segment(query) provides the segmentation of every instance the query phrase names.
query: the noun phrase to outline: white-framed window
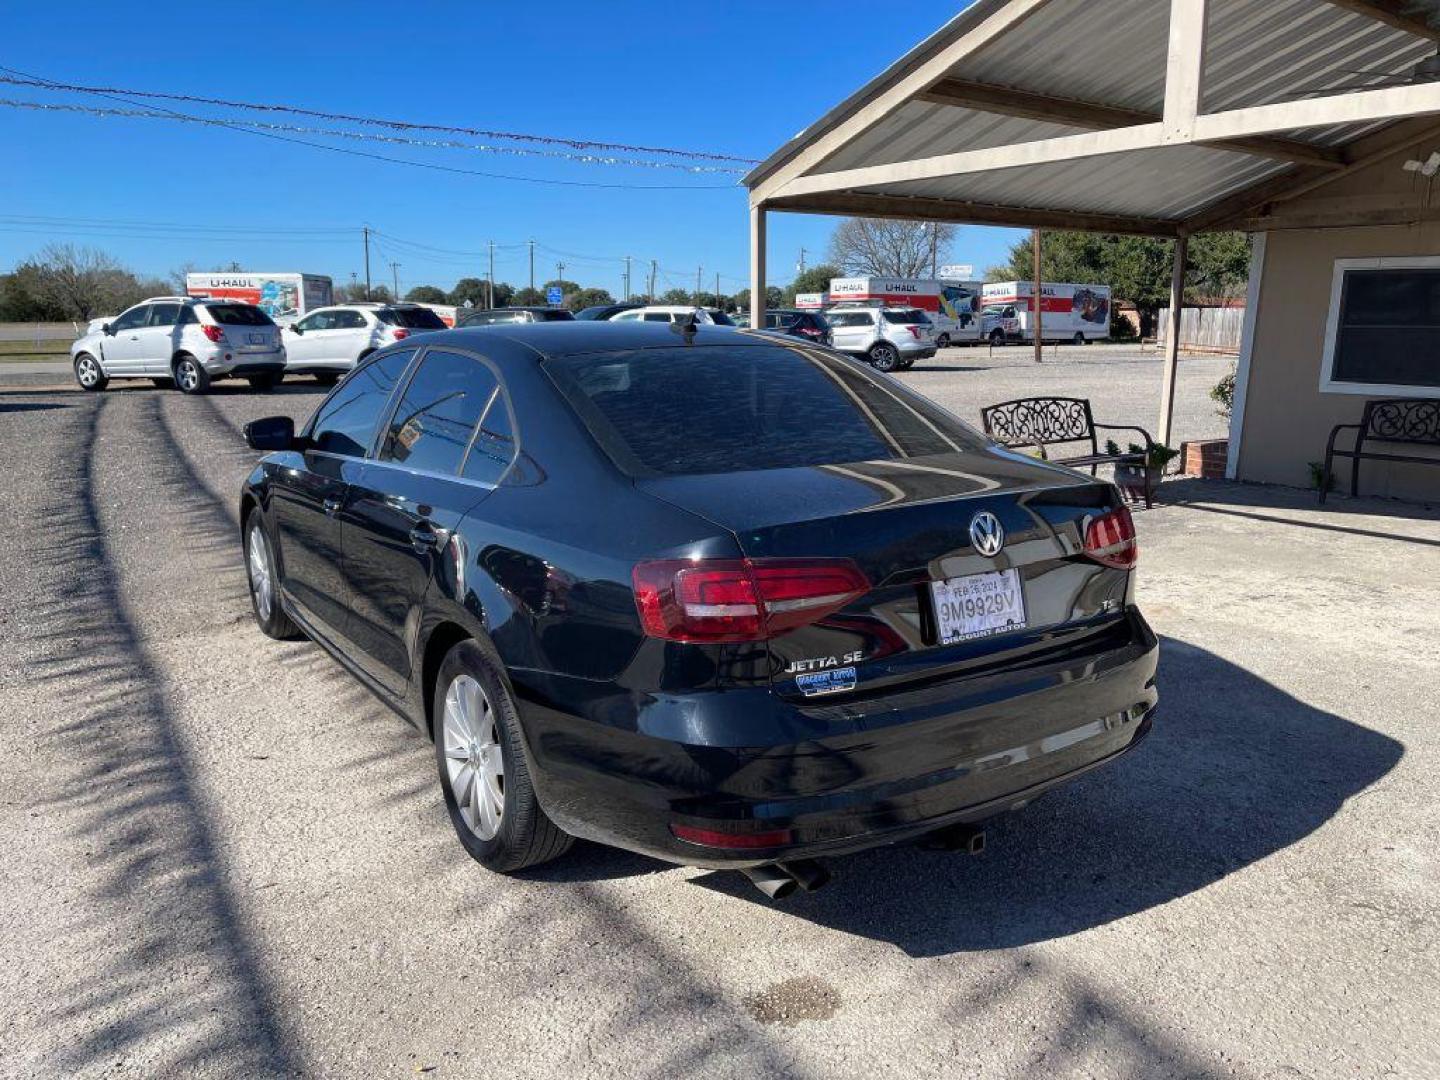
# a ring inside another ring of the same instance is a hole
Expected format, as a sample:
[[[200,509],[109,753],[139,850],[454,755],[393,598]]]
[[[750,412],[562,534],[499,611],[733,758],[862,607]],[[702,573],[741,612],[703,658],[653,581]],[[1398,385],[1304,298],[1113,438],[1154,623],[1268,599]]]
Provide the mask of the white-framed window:
[[[1373,396],[1440,397],[1440,256],[1335,259],[1320,378],[1320,392]]]

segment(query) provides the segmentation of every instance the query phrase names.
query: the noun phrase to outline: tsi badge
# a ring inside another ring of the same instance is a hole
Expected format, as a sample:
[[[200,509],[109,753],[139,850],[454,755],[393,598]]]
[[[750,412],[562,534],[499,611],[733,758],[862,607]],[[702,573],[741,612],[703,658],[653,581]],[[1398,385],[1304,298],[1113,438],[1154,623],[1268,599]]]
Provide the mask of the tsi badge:
[[[857,670],[853,665],[862,659],[864,652],[856,651],[838,657],[832,656],[792,661],[786,669],[786,673],[795,675],[797,686],[806,697],[853,690],[857,683]]]
[[[1004,529],[997,517],[989,511],[981,511],[973,517],[969,527],[969,534],[973,546],[979,554],[989,557],[997,555],[1003,546],[1005,538]]]

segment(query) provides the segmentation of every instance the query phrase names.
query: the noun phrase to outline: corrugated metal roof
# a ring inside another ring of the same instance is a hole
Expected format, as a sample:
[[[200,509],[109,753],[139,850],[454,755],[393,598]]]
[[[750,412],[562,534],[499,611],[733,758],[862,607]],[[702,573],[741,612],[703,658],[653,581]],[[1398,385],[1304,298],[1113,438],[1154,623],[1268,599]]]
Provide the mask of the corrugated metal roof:
[[[1211,0],[1207,34],[1202,111],[1218,111],[1373,85],[1390,84],[1435,51],[1435,42],[1323,0]],[[1156,114],[1163,110],[1170,5],[1162,0],[1053,0],[947,72],[949,77]],[[1022,207],[1181,219],[1285,169],[1273,159],[1196,146],[1182,146],[860,189]],[[1028,142],[1076,133],[1075,126],[998,115],[974,109],[908,101],[809,171],[810,175]],[[981,0],[746,177],[752,186],[804,146],[1006,5],[998,0]],[[1334,148],[1387,125],[1380,122],[1312,128],[1286,133],[1291,139]],[[1423,12],[1440,26],[1440,0],[1410,0],[1408,10]]]

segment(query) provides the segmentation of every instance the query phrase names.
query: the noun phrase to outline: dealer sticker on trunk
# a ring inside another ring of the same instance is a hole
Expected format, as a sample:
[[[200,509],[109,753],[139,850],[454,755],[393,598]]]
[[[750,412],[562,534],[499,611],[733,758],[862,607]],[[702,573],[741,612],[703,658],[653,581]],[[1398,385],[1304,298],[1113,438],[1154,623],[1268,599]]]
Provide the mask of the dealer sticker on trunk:
[[[852,666],[844,667],[797,675],[796,684],[806,697],[852,690],[857,684],[857,669]]]
[[[1024,628],[1027,622],[1019,569],[1009,569],[970,575],[930,583],[940,645],[986,637]]]

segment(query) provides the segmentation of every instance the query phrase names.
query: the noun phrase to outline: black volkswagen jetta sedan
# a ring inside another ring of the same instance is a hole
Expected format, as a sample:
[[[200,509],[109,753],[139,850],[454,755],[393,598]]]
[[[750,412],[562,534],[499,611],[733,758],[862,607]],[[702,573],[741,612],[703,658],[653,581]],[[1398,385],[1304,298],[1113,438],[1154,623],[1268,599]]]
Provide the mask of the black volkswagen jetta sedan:
[[[458,330],[400,344],[366,358],[329,395],[297,434],[289,417],[253,421],[245,431],[252,447],[268,452],[245,482],[239,510],[255,618],[270,637],[311,636],[377,695],[432,736],[441,790],[462,845],[487,868],[511,872],[558,856],[579,836],[684,864],[743,868],[773,896],[823,879],[816,858],[924,836],[940,846],[974,845],[975,825],[1131,748],[1148,730],[1155,703],[1156,639],[1132,602],[1136,541],[1131,519],[1112,485],[1002,449],[903,384],[821,346],[725,328],[577,322]]]

